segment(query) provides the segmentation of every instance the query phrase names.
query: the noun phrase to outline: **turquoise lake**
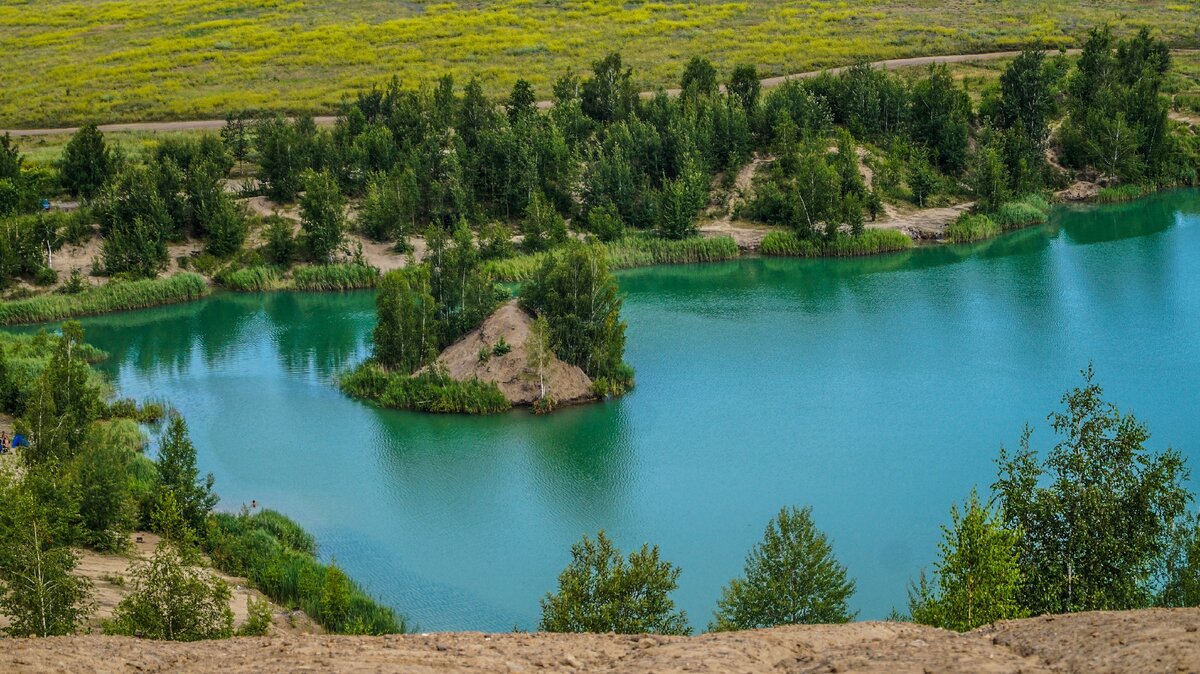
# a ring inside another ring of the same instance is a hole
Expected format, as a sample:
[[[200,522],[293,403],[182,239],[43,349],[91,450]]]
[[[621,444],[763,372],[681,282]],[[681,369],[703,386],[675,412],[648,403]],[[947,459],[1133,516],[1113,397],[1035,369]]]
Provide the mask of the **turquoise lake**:
[[[1015,446],[1026,421],[1035,425],[1034,444],[1044,449],[1054,442],[1044,419],[1091,361],[1109,398],[1149,423],[1153,448],[1176,447],[1200,472],[1200,191],[1177,191],[1130,205],[1057,211],[1051,223],[978,245],[928,247],[897,255],[851,260],[748,259],[720,264],[650,268],[620,273],[628,332],[627,360],[637,371],[637,388],[626,398],[535,417],[523,411],[485,418],[443,417],[377,409],[342,396],[333,384],[335,374],[366,357],[374,318],[372,293],[218,295],[202,302],[84,320],[88,340],[112,354],[103,366],[124,396],[168,400],[186,414],[203,469],[215,474],[224,510],[255,501],[290,515],[317,536],[323,559],[334,558],[370,592],[414,619],[422,630],[506,630],[536,627],[540,597],[553,588],[574,541],[603,527],[626,550],[649,540],[683,570],[676,598],[699,630],[706,624],[723,583],[740,573],[744,556],[772,515],[783,505],[809,505],[859,586],[851,604],[868,620],[906,606],[906,584],[934,558],[941,523],[974,485],[987,492],[1000,444]]]

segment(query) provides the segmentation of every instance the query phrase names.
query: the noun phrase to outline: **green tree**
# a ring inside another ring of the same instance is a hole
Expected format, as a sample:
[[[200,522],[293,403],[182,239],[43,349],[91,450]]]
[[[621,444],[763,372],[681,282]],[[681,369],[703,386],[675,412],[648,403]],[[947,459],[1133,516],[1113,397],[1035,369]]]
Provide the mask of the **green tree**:
[[[595,633],[688,635],[691,631],[684,612],[676,610],[670,595],[676,588],[680,570],[669,562],[660,560],[657,546],[644,545],[626,560],[602,530],[594,542],[586,536],[571,548],[572,560],[558,577],[558,592],[549,594],[541,601],[542,613],[539,629],[548,632],[590,632]]]
[[[516,125],[522,120],[530,119],[537,114],[536,97],[532,86],[526,79],[518,79],[515,83],[505,106],[510,124]]]
[[[416,265],[405,269],[388,272],[381,279],[376,300],[377,322],[373,335],[374,355],[377,361],[384,366],[401,372],[410,373],[433,361],[438,354],[440,326],[437,315],[436,301],[432,295],[429,267],[425,265]]]
[[[80,491],[79,511],[87,537],[87,543],[96,549],[103,551],[114,551],[122,549],[127,541],[126,534],[132,529],[135,519],[136,509],[131,490],[129,473],[132,457],[126,448],[110,443],[95,444],[89,442],[91,446],[79,456],[78,480]]]
[[[995,212],[1009,197],[1009,182],[1004,163],[999,152],[994,148],[989,146],[981,149],[974,159],[970,173],[971,187],[976,200],[976,207],[985,212]]]
[[[1039,149],[1043,147],[1049,133],[1049,125],[1055,109],[1052,87],[1053,77],[1051,71],[1046,67],[1044,51],[1026,49],[1006,67],[1000,78],[1001,94],[998,107],[998,120],[1001,128],[1008,129],[1022,127]]]
[[[521,289],[521,300],[524,306],[536,315],[545,318],[551,329],[553,350],[562,359],[581,368],[591,376],[631,380],[633,376],[622,363],[625,341],[625,324],[620,319],[621,299],[615,279],[609,271],[604,247],[598,244],[587,245],[575,241],[547,258],[540,272]]]
[[[103,135],[95,124],[88,124],[76,131],[66,146],[59,169],[63,185],[73,195],[89,201],[99,193],[100,189],[112,176],[116,167],[116,161],[112,152],[106,145]]]
[[[538,381],[540,393],[539,397],[544,400],[547,396],[546,379],[549,367],[553,358],[553,351],[551,345],[551,334],[548,322],[541,316],[531,322],[525,343],[526,361],[526,368]]]
[[[351,588],[349,579],[343,571],[337,565],[335,560],[325,570],[321,591],[320,608],[322,623],[333,632],[342,632],[346,626],[350,608],[350,592]]]
[[[918,206],[924,207],[927,199],[938,189],[938,177],[934,170],[924,161],[918,158],[909,168],[907,180],[909,188]]]
[[[248,158],[250,146],[249,128],[243,112],[229,112],[226,116],[225,125],[221,128],[220,136],[230,155],[238,162],[244,162]]]
[[[547,250],[566,241],[567,237],[567,228],[564,220],[554,207],[540,191],[535,191],[530,199],[521,228],[523,236],[522,247],[526,250],[532,252]]]
[[[233,635],[233,616],[229,604],[232,590],[224,580],[198,567],[190,566],[173,544],[161,542],[149,562],[136,562],[130,574],[132,590],[115,608],[111,622],[105,625],[105,633],[161,640],[186,641],[226,638]]]
[[[23,486],[9,482],[0,489],[4,497],[4,508],[0,510],[0,611],[10,619],[4,633],[14,637],[70,635],[94,609],[90,582],[73,573],[78,561],[76,553],[66,544],[63,530],[56,523],[57,517],[50,516],[36,494]]]
[[[301,175],[311,164],[308,145],[296,126],[279,116],[260,119],[254,126],[254,143],[260,167],[259,178],[262,182],[269,197],[278,202],[289,202],[295,199],[302,186]]]
[[[965,91],[955,85],[948,69],[943,65],[930,68],[929,75],[913,85],[912,96],[911,131],[913,139],[928,149],[935,164],[945,172],[956,175],[962,172],[966,166],[969,146],[969,129],[971,113],[970,100]]]
[[[1027,427],[1017,452],[1000,451],[998,481],[993,485],[1007,527],[1020,531],[1019,556],[1025,583],[1020,595],[1023,608],[1033,614],[1141,608],[1152,604],[1157,576],[1191,496],[1183,485],[1188,473],[1180,455],[1171,448],[1157,454],[1144,447],[1150,434],[1144,424],[1106,401],[1090,367],[1083,371],[1084,384],[1063,395],[1064,410],[1049,415],[1050,426],[1061,439],[1041,458],[1030,446],[1031,431]]]
[[[186,423],[181,414],[175,413],[170,416],[166,433],[160,444],[157,465],[159,478],[156,501],[161,502],[164,495],[169,493],[178,505],[182,518],[194,532],[204,531],[206,518],[219,499],[213,491],[214,477],[210,474],[201,479],[196,463],[196,450],[189,437]]]
[[[99,392],[85,357],[82,326],[76,321],[69,321],[62,326],[62,336],[57,340],[49,362],[42,372],[26,405],[22,425],[29,433],[31,445],[22,449],[23,462],[31,469],[50,464],[67,465],[77,454],[83,445],[88,426],[99,415],[100,401]]]
[[[854,618],[847,603],[855,588],[855,583],[847,577],[846,568],[837,561],[827,537],[817,529],[811,518],[811,508],[782,508],[768,525],[762,541],[753,548],[747,557],[743,577],[732,580],[724,589],[709,627],[711,631],[743,630],[797,624],[845,623]]]
[[[297,246],[294,235],[294,226],[291,221],[279,216],[270,216],[266,231],[267,242],[264,247],[264,255],[269,262],[284,267],[290,266],[295,259],[297,252]]]
[[[717,95],[718,91],[717,73],[711,62],[705,58],[694,55],[689,61],[686,66],[681,79],[681,94],[685,103],[694,103],[701,99]]]
[[[369,180],[367,190],[358,219],[359,226],[365,235],[376,241],[395,241],[406,243],[408,237],[415,232],[417,215],[420,204],[420,188],[415,174],[411,168],[397,169],[387,174],[376,174]]]
[[[618,210],[611,204],[606,204],[589,210],[587,216],[588,230],[602,242],[609,242],[618,240],[624,236],[625,227]]]
[[[753,112],[757,106],[761,88],[760,78],[756,67],[752,64],[743,64],[735,67],[731,74],[727,89],[730,95],[740,103],[748,114]]]
[[[919,583],[910,588],[910,614],[914,622],[960,631],[967,631],[992,622],[1026,616],[1020,604],[1022,577],[1018,559],[1019,533],[1006,527],[998,515],[982,504],[973,489],[961,511],[956,504],[951,510],[951,525],[942,527],[943,541],[939,543],[939,559],[934,565],[934,582],[927,583],[923,573]]]
[[[345,200],[334,177],[326,171],[308,171],[303,178],[304,192],[300,200],[301,227],[304,234],[304,244],[312,260],[324,264],[331,262],[334,254],[342,245],[345,226]]]
[[[185,179],[188,220],[193,233],[208,237],[206,248],[211,254],[223,257],[236,253],[242,246],[248,233],[244,215],[224,188],[223,179],[224,173],[221,167],[209,161],[202,161],[190,170]]]
[[[604,123],[617,122],[628,118],[636,108],[638,93],[632,82],[632,70],[623,66],[621,56],[614,52],[593,64],[593,75],[583,82],[580,93],[583,112],[592,119]]]

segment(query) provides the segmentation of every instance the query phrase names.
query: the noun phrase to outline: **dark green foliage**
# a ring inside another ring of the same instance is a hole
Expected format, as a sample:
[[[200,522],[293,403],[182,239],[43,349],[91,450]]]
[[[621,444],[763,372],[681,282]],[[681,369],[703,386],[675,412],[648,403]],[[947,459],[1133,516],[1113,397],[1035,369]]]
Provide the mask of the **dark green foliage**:
[[[704,98],[716,96],[718,92],[718,86],[716,70],[710,61],[702,57],[693,56],[687,64],[683,73],[680,86],[681,95],[686,103],[692,103]]]
[[[66,464],[73,459],[82,447],[88,424],[99,416],[100,408],[100,397],[87,360],[89,351],[83,343],[83,331],[78,322],[70,321],[62,325],[62,336],[54,346],[49,362],[43,369],[28,401],[21,422],[30,438],[31,446],[23,449],[22,458],[29,469]]]
[[[1019,532],[1005,527],[999,516],[981,502],[973,489],[961,511],[956,505],[951,508],[951,525],[942,527],[943,541],[939,543],[939,558],[934,567],[934,581],[928,582],[922,572],[919,582],[911,586],[909,611],[914,622],[959,631],[967,631],[996,621],[1023,617],[1027,614],[1020,604],[1022,576],[1018,561]]]
[[[752,64],[737,65],[731,74],[727,89],[730,95],[740,104],[747,113],[754,111],[758,104],[761,87],[760,78],[756,67]]]
[[[622,379],[630,375],[622,361],[625,343],[625,325],[620,319],[621,300],[616,281],[609,271],[604,246],[572,243],[546,259],[538,275],[521,289],[521,302],[526,308],[547,320],[550,326],[554,351],[562,360],[580,367],[593,378]]]
[[[1124,415],[1106,400],[1090,369],[1083,371],[1084,383],[1063,396],[1064,410],[1049,415],[1050,425],[1059,436],[1059,442],[1041,456],[1031,446],[1028,428],[1016,453],[1001,449],[998,479],[994,486],[1006,525],[1020,532],[1019,557],[1024,582],[1020,596],[1021,606],[1032,614],[1141,608],[1154,603],[1159,570],[1172,548],[1172,539],[1181,524],[1190,495],[1183,485],[1188,475],[1182,459],[1176,451],[1151,452],[1144,445],[1150,434],[1144,425],[1131,415]]]
[[[1165,566],[1166,583],[1157,601],[1159,605],[1170,607],[1193,607],[1200,606],[1200,519],[1194,518],[1180,525],[1175,538],[1173,548],[1167,558]]]
[[[188,225],[195,235],[207,237],[207,249],[209,253],[222,257],[229,256],[241,249],[247,234],[247,227],[244,213],[237,207],[232,198],[224,189],[223,181],[225,170],[211,160],[206,159],[192,166],[185,180]]]
[[[82,526],[87,533],[85,542],[93,548],[104,551],[120,550],[126,543],[126,535],[136,522],[137,508],[129,478],[130,464],[135,456],[128,447],[111,441],[107,436],[93,432],[94,438],[89,438],[88,446],[79,457],[78,480],[80,487],[80,500],[79,509]]]
[[[621,121],[629,117],[637,107],[638,93],[632,81],[632,70],[623,66],[621,56],[614,52],[593,64],[593,74],[581,84],[580,97],[583,113],[597,122],[606,123]]]
[[[405,242],[407,237],[415,233],[420,199],[420,190],[415,173],[409,169],[394,169],[388,174],[375,174],[368,183],[367,191],[358,220],[359,227],[365,235],[376,241],[392,241]]]
[[[103,259],[105,271],[110,274],[127,273],[136,277],[153,277],[166,267],[168,260],[167,243],[175,231],[175,223],[167,202],[159,191],[158,172],[154,167],[135,165],[124,170],[100,195],[97,213],[103,237]]]
[[[535,192],[531,198],[527,207],[521,229],[523,235],[522,248],[528,252],[535,252],[547,250],[566,241],[567,237],[567,230],[565,222],[562,217],[540,192]]]
[[[386,367],[406,373],[410,373],[433,361],[440,349],[441,339],[436,303],[431,291],[429,267],[422,265],[386,273],[383,277],[376,300],[377,322],[373,336],[375,358]]]
[[[1020,128],[1041,149],[1049,134],[1049,128],[1055,109],[1052,86],[1054,75],[1041,50],[1025,50],[1007,66],[1000,79],[1001,94],[997,112],[998,123],[1001,128],[1010,129]]]
[[[589,211],[587,217],[588,230],[602,242],[609,242],[618,240],[624,236],[625,226],[617,209],[611,205],[595,207]]]
[[[80,128],[72,137],[65,148],[63,158],[59,169],[63,185],[72,195],[88,200],[98,195],[101,188],[110,178],[115,171],[117,163],[112,152],[106,145],[102,134],[95,124],[88,124]]]
[[[838,562],[827,538],[813,523],[810,508],[782,508],[768,524],[762,541],[753,548],[747,557],[743,576],[733,580],[724,588],[710,627],[711,631],[747,630],[783,625],[837,623],[849,622],[854,616],[847,603],[855,588],[855,583],[847,577],[845,567]]]
[[[267,240],[263,251],[266,259],[273,264],[283,267],[289,267],[297,256],[298,246],[294,234],[294,226],[291,221],[279,216],[273,216],[267,220],[266,236]]]
[[[676,610],[670,595],[676,588],[680,570],[669,562],[660,560],[657,546],[644,545],[626,560],[602,530],[594,542],[586,536],[571,548],[572,560],[558,577],[558,592],[548,594],[542,601],[542,616],[538,629],[548,632],[590,632],[595,633],[688,635],[691,631],[684,612]]]
[[[947,173],[954,175],[960,174],[967,165],[971,110],[970,101],[966,93],[955,85],[946,66],[931,67],[928,76],[915,83],[912,92],[912,108],[910,124],[912,138],[927,149],[934,164]]]
[[[267,195],[277,202],[291,202],[302,188],[302,173],[313,166],[313,152],[315,141],[309,130],[311,121],[298,120],[292,123],[281,117],[259,119],[254,128],[254,146],[257,152],[260,167],[259,178],[263,184]]]
[[[981,149],[975,156],[970,173],[971,185],[976,201],[976,207],[983,212],[995,212],[1010,196],[1008,175],[1000,153],[994,148],[989,146]]]
[[[344,211],[345,199],[331,173],[308,171],[303,178],[304,193],[300,199],[301,224],[304,246],[312,260],[321,264],[331,263],[334,254],[341,248],[346,225]]]
[[[178,505],[180,515],[185,523],[194,531],[202,531],[208,514],[217,503],[218,497],[212,490],[215,478],[210,474],[202,479],[196,465],[196,452],[188,434],[186,423],[180,414],[171,414],[167,430],[160,444],[157,463],[159,479],[156,491],[156,499],[161,501],[166,494],[170,494]]]
[[[338,569],[321,564],[314,557],[316,551],[312,537],[291,520],[270,509],[252,514],[218,514],[210,517],[203,547],[218,568],[229,574],[248,578],[256,587],[278,604],[302,610],[325,628],[336,633],[375,634],[401,633],[407,631],[408,624],[391,609],[376,603]]]

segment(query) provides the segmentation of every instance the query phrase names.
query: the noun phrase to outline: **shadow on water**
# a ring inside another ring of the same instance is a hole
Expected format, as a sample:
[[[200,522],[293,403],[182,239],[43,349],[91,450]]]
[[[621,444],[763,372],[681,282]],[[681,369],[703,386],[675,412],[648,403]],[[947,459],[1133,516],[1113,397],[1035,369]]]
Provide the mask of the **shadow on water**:
[[[262,297],[260,306],[273,327],[272,336],[284,367],[291,372],[315,371],[324,376],[344,368],[363,354],[374,319],[374,291],[358,291],[347,293],[270,293]]]

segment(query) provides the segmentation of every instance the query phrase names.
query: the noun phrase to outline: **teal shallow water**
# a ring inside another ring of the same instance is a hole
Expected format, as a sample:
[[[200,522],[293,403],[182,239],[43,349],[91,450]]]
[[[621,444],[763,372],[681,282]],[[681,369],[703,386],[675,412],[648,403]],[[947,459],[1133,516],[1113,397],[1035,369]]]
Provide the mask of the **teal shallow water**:
[[[1200,469],[1200,192],[1174,192],[1131,205],[1056,213],[1053,223],[973,247],[939,247],[861,260],[752,259],[712,265],[642,269],[621,274],[629,339],[626,359],[637,369],[638,388],[623,399],[537,417],[521,412],[486,418],[439,417],[376,409],[343,397],[330,382],[333,374],[365,357],[373,315],[373,295],[220,295],[199,303],[88,319],[88,339],[113,355],[105,366],[124,395],[170,399],[189,419],[203,469],[215,473],[224,509],[254,500],[287,513],[316,534],[324,557],[335,557],[367,589],[409,615],[425,630],[506,630],[536,626],[539,597],[552,588],[573,540],[604,527],[626,549],[650,540],[683,569],[677,599],[698,628],[706,623],[722,584],[735,574],[769,517],[785,504],[809,505],[859,586],[852,603],[864,618],[881,618],[894,606],[904,609],[908,581],[935,553],[939,525],[973,485],[991,484],[997,447],[1016,444],[1024,422],[1036,424],[1035,441],[1050,442],[1043,418],[1091,360],[1110,397],[1149,423],[1154,447],[1176,446]]]

